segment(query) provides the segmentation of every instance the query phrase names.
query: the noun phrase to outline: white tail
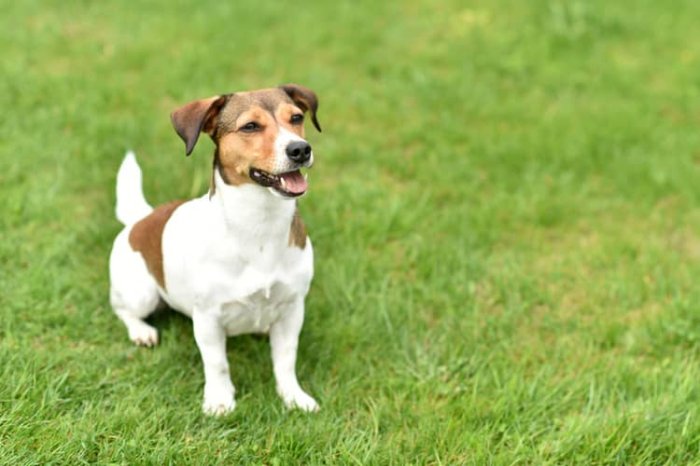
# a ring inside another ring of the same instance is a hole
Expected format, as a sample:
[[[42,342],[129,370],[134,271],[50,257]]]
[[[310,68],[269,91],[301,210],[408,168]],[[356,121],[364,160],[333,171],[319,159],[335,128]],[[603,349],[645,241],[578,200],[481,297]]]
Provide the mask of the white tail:
[[[134,223],[149,214],[153,209],[144,198],[142,186],[142,175],[141,170],[132,151],[128,151],[120,167],[117,175],[116,192],[116,218],[125,225],[129,225]]]

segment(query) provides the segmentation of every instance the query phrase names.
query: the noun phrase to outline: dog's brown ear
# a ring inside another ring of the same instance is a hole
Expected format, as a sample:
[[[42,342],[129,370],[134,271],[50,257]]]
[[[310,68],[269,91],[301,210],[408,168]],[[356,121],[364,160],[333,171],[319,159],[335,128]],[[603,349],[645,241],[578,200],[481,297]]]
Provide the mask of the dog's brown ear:
[[[185,143],[186,147],[186,155],[190,155],[198,139],[200,132],[203,131],[211,135],[214,129],[214,117],[219,113],[225,102],[225,96],[217,96],[199,100],[187,104],[171,113],[171,121],[175,130]]]
[[[311,110],[311,118],[314,125],[319,132],[321,132],[321,128],[317,119],[318,101],[316,94],[309,89],[303,86],[295,84],[288,84],[280,86],[280,88],[287,93],[287,94],[297,106],[305,112]]]

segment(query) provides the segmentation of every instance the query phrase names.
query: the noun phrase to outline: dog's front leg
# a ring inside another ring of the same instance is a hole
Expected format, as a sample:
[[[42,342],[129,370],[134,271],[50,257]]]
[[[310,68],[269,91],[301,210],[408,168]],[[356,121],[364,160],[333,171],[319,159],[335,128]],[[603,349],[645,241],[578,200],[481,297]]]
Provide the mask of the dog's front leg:
[[[301,388],[298,382],[295,369],[298,341],[304,318],[304,305],[303,300],[298,300],[283,311],[280,318],[271,327],[269,333],[271,346],[274,374],[276,379],[277,391],[288,408],[299,408],[305,411],[317,411],[319,407],[316,401]]]
[[[205,380],[203,410],[206,414],[215,415],[222,415],[232,411],[235,407],[235,390],[231,381],[226,351],[226,332],[219,319],[219,313],[208,310],[201,311],[195,310],[192,317],[195,337],[203,362]]]

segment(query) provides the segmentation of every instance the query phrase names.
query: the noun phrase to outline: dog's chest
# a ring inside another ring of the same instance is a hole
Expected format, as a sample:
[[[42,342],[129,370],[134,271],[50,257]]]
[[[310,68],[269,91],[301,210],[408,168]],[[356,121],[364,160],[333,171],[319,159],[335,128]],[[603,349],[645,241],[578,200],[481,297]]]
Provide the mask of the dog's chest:
[[[222,260],[200,267],[200,276],[195,278],[189,273],[175,274],[171,277],[181,285],[199,283],[196,287],[179,286],[164,296],[171,306],[190,316],[197,309],[218,313],[220,321],[229,335],[251,333],[268,332],[270,325],[274,322],[285,312],[300,304],[308,291],[312,274],[311,251],[292,251],[285,257],[280,257],[278,263],[263,263],[244,260]],[[185,267],[183,271],[190,271],[194,267]]]
[[[293,210],[286,211],[283,222],[262,222],[239,213],[236,219],[248,224],[240,228],[225,227],[220,216],[216,216],[207,199],[185,204],[177,210],[164,230],[163,241],[165,279],[167,287],[163,296],[170,306],[190,316],[195,312],[216,313],[230,335],[255,332],[266,332],[275,320],[294,305],[300,305],[308,291],[313,271],[313,253],[310,240],[300,247],[290,242],[289,235]],[[268,217],[275,219],[284,217],[279,214]]]
[[[277,320],[281,314],[288,311],[303,301],[308,289],[311,276],[310,251],[304,251],[298,248],[286,248],[278,251],[271,250],[269,254],[262,253],[252,256],[251,261],[236,274],[229,276],[230,286],[223,290],[219,298],[221,302],[221,320],[229,335],[248,333],[267,332],[271,324]]]
[[[183,259],[183,266],[170,268],[168,277],[174,285],[167,293],[166,300],[173,307],[190,316],[197,309],[209,310],[219,313],[220,320],[228,335],[267,332],[271,324],[279,318],[281,314],[300,304],[308,291],[313,271],[311,245],[309,241],[304,249],[286,245],[280,248],[261,248],[257,246],[225,248],[209,248],[204,254],[208,259],[203,261]]]
[[[258,289],[247,296],[223,303],[221,310],[221,321],[225,328],[228,335],[234,335],[246,333],[268,333],[271,324],[277,320],[282,313],[286,312],[295,301],[295,298],[304,299],[286,283],[279,281],[260,283],[263,287],[255,287]]]

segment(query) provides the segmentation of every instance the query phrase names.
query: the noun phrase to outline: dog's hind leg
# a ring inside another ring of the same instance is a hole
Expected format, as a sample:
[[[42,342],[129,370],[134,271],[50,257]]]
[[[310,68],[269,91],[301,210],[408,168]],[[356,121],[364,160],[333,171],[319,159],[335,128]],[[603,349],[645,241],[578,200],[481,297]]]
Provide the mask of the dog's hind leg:
[[[137,346],[155,346],[158,342],[158,334],[156,329],[139,318],[134,316],[134,312],[130,309],[122,308],[114,308],[115,312],[125,325],[126,325],[129,337]]]
[[[128,246],[126,230],[119,235],[115,241],[110,260],[110,301],[116,314],[127,328],[129,337],[137,346],[155,346],[158,341],[158,334],[156,329],[143,320],[158,308],[161,300],[156,283],[148,271],[144,261],[140,254],[134,251]]]

